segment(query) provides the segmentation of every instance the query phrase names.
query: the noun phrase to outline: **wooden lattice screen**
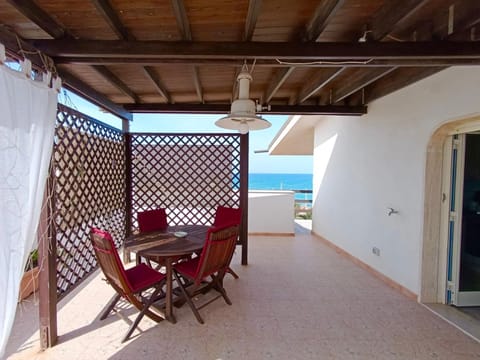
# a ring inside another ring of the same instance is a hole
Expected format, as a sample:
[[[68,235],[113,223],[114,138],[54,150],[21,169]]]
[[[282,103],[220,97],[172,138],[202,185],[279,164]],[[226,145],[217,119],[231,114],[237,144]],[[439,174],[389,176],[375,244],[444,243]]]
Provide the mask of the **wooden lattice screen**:
[[[130,231],[136,231],[138,226],[136,220],[138,211],[162,207],[167,209],[168,221],[170,225],[189,224],[202,224],[209,225],[213,223],[216,207],[220,205],[232,207],[240,207],[240,147],[241,137],[237,134],[143,134],[135,133],[130,135],[131,167],[131,178],[132,199],[130,215],[131,226]]]
[[[241,174],[241,150],[242,136],[234,134],[127,134],[67,107],[59,105],[52,163],[52,174],[49,182],[52,186],[52,235],[55,239],[57,256],[56,263],[57,295],[59,299],[63,297],[91,273],[96,268],[97,264],[89,238],[90,226],[96,226],[106,230],[112,234],[117,246],[121,246],[125,236],[137,230],[137,211],[161,207],[167,208],[169,224],[210,224],[214,221],[215,210],[218,205],[233,207],[242,207],[241,184],[247,177]],[[246,231],[239,241],[242,245],[242,263],[246,264]],[[248,167],[243,162],[243,172]],[[246,187],[244,182],[243,189],[246,195]]]
[[[122,132],[59,104],[52,163],[53,192],[54,202],[53,212],[57,253],[57,294],[60,299],[96,268],[96,259],[89,238],[90,226],[97,226],[110,231],[117,245],[121,245],[126,233],[125,206],[126,202],[125,181],[125,144]]]

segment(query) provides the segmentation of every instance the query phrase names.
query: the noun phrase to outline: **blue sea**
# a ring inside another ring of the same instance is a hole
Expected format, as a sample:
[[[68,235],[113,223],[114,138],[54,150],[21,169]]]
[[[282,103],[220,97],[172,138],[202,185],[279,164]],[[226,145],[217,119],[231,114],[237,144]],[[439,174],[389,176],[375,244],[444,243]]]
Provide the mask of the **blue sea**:
[[[249,189],[252,190],[312,190],[312,174],[290,174],[268,173],[249,173]],[[296,193],[295,198],[299,200],[312,200],[312,194],[306,194]]]

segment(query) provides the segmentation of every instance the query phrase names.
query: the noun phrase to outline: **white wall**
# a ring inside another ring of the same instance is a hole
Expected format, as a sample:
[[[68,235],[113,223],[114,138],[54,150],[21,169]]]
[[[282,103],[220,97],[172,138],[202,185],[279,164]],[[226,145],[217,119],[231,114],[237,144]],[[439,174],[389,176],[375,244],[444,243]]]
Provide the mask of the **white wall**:
[[[249,191],[248,212],[248,233],[281,234],[294,234],[294,191]]]
[[[480,67],[459,67],[448,69],[372,103],[368,109],[368,114],[361,117],[322,117],[315,129],[315,134],[313,194],[314,198],[312,230],[410,290],[418,294],[420,290],[420,279],[424,201],[424,187],[427,144],[431,135],[439,125],[452,120],[480,113]],[[387,206],[399,211],[396,215],[387,216]],[[380,248],[380,257],[372,254],[372,247]]]

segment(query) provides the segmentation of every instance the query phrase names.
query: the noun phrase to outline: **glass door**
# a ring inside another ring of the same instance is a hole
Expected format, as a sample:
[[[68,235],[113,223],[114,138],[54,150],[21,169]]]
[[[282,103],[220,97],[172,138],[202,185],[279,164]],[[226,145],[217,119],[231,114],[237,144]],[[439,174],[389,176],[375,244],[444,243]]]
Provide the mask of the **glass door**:
[[[448,302],[457,306],[480,306],[480,300],[480,134],[468,134],[464,135],[456,135],[453,139],[450,209],[449,242],[450,246],[449,257],[449,283],[447,295]]]

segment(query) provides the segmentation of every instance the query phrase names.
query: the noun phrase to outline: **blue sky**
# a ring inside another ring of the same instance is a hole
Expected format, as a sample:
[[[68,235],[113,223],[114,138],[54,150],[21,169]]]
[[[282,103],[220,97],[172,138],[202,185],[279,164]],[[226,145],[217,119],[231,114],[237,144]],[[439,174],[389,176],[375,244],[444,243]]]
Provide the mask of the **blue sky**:
[[[266,153],[254,153],[255,150],[266,150],[268,146],[288,117],[286,116],[262,116],[266,119],[271,122],[272,126],[264,130],[250,132],[249,167],[249,173],[312,173],[313,160],[311,156],[273,156]],[[220,115],[168,114],[134,114],[134,119],[130,124],[130,131],[135,132],[206,132],[210,133],[227,132],[230,131],[214,126],[215,121],[223,116]],[[98,107],[71,93],[65,91],[60,94],[59,101],[79,111],[118,128],[121,128],[121,122],[116,116],[99,111]]]

